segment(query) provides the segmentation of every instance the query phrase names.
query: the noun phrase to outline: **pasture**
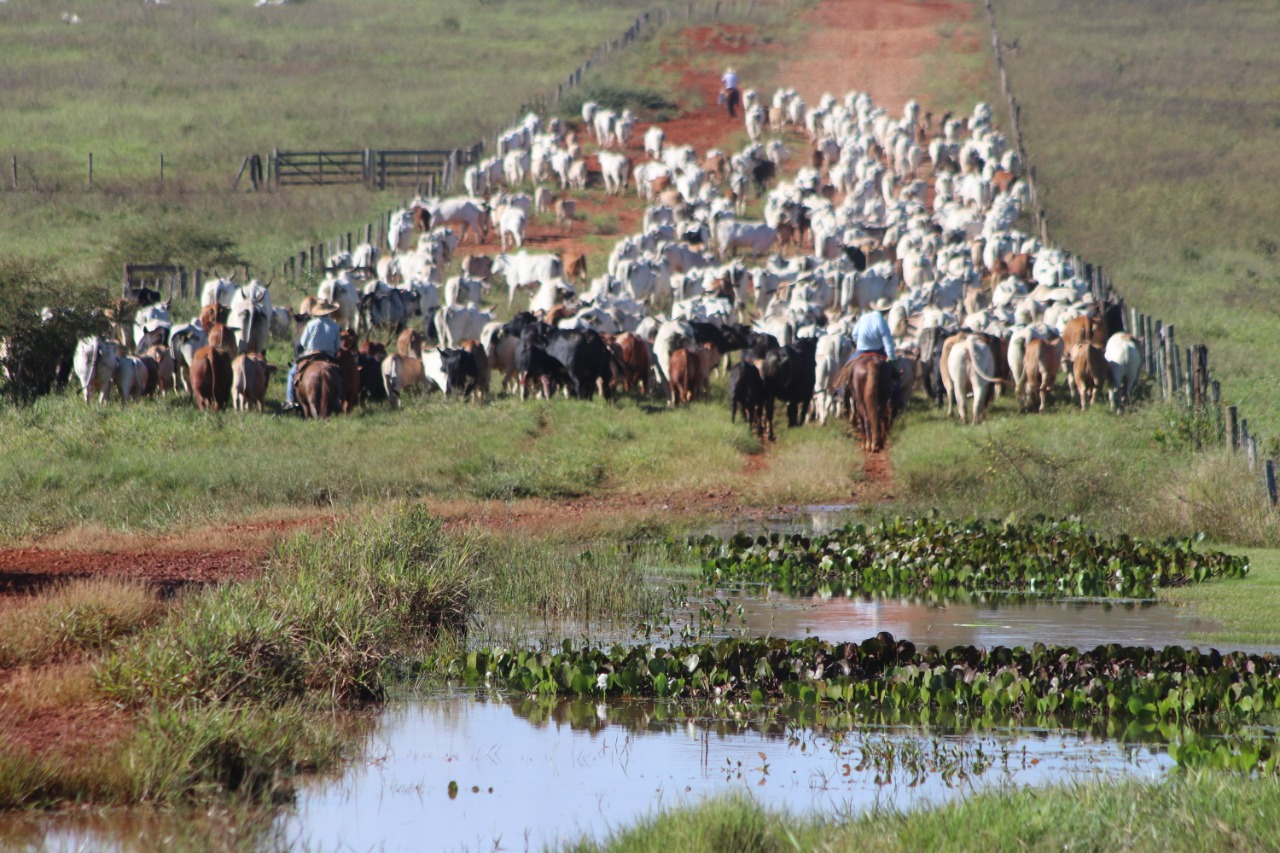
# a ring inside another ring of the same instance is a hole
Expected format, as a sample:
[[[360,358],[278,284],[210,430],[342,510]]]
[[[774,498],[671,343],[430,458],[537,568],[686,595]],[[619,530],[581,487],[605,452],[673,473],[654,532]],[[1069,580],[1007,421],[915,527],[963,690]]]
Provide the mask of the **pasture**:
[[[846,421],[788,429],[780,415],[776,444],[728,422],[725,380],[716,376],[709,401],[671,410],[659,399],[522,401],[499,393],[483,403],[412,394],[401,411],[373,405],[323,423],[252,413],[199,414],[183,396],[90,407],[72,391],[0,409],[0,541],[84,556],[249,554],[252,577],[193,584],[165,603],[138,581],[60,584],[17,605],[0,596],[0,703],[0,807],[29,811],[0,817],[0,845],[135,843],[173,837],[192,847],[257,849],[326,843],[326,820],[357,803],[385,823],[416,826],[428,801],[441,837],[509,841],[479,802],[520,817],[500,764],[551,764],[545,746],[518,753],[527,729],[579,744],[554,794],[574,803],[570,777],[587,777],[621,743],[612,778],[635,776],[653,796],[640,761],[661,735],[675,733],[700,777],[758,793],[641,818],[592,791],[609,832],[546,836],[571,849],[963,848],[1020,845],[1171,848],[1275,847],[1277,660],[1147,649],[1136,618],[1146,607],[1187,628],[1173,645],[1276,648],[1280,569],[1277,524],[1241,458],[1210,446],[1207,420],[1150,398],[1123,416],[1058,400],[1047,415],[1023,415],[1007,390],[979,427],[961,427],[918,397],[896,423],[887,453],[864,457]],[[168,66],[157,33],[207,59],[226,89],[211,95],[181,62],[152,83],[122,72],[107,91],[201,101],[226,124],[207,138],[219,151],[277,127],[303,135],[424,130],[432,143],[502,120],[525,94],[500,82],[515,73],[536,92],[581,60],[581,50],[635,18],[636,4],[544,0],[392,5],[349,22],[345,4],[310,0],[280,8],[114,9],[123,44]],[[1269,281],[1265,243],[1184,249],[1179,198],[1195,209],[1218,184],[1145,179],[1122,190],[1158,222],[1149,235],[1101,186],[1085,154],[1107,159],[1113,180],[1150,165],[1135,152],[1111,152],[1082,137],[1067,146],[1051,129],[1071,117],[1097,135],[1115,129],[1090,104],[1058,113],[1034,105],[1062,97],[1047,68],[1087,76],[1085,63],[1056,55],[1079,43],[1047,26],[1035,4],[999,0],[1002,37],[1019,42],[1011,67],[1055,240],[1106,265],[1121,294],[1178,323],[1183,341],[1196,338],[1198,303],[1173,285],[1201,283],[1181,266]],[[22,208],[8,227],[32,230],[39,213],[68,213],[82,242],[69,268],[91,270],[122,233],[163,212],[160,228],[209,223],[263,266],[306,243],[367,221],[400,198],[342,191],[226,197],[206,141],[166,128],[158,139],[206,165],[204,181],[142,198],[132,176],[76,202],[70,189],[0,194]],[[669,92],[688,123],[703,119],[723,55],[666,32],[618,58],[580,92]],[[923,58],[932,108],[966,110],[991,92],[980,9],[937,24],[938,48]],[[1128,73],[1174,41],[1137,8],[1073,23],[1099,35],[1088,49],[1108,57],[1121,30],[1138,40],[1104,88],[1113,125],[1127,124]],[[711,27],[698,38],[723,48],[753,38],[750,58],[729,52],[744,76],[773,82],[786,51],[802,52],[813,23],[799,14],[768,28]],[[490,98],[443,101],[430,118],[406,119],[432,88],[405,75],[424,41],[459,68]],[[577,236],[595,268],[639,212],[591,190]],[[67,62],[92,53],[93,6],[76,29],[3,6],[0,15]],[[1239,350],[1210,339],[1215,367],[1251,417],[1270,418],[1265,381]],[[853,792],[846,812],[815,817],[785,796],[788,760],[827,759],[797,790]],[[1081,561],[1098,569],[1059,622],[1031,608],[1053,571]],[[50,88],[17,87],[26,109],[79,128],[73,73]],[[699,538],[711,526],[800,528],[787,546]],[[1055,636],[1098,611],[1110,614],[1097,650],[1057,648]],[[855,527],[817,537],[817,512],[827,505],[881,530],[869,546]],[[1028,558],[1045,529],[1038,516],[1068,517],[1077,533],[1051,555]],[[83,818],[34,812],[71,803],[170,805]],[[1235,336],[1227,279],[1205,273],[1224,335]],[[952,649],[930,649],[932,625],[950,622],[976,639]],[[371,64],[373,85],[345,112],[324,113]],[[86,143],[146,125],[151,107],[114,127],[86,125]],[[784,589],[802,563],[823,573],[817,592]],[[1046,758],[1035,752],[1056,737],[1099,751]],[[982,638],[1022,619],[1025,634],[1013,650]],[[1072,781],[1071,757],[1108,768],[1102,781]],[[701,139],[741,148],[745,134],[718,122]],[[950,534],[972,516],[994,520],[975,543]],[[285,97],[248,70],[287,67]],[[1110,589],[1112,570],[1166,583]],[[43,58],[25,47],[14,67],[38,77]],[[843,615],[854,623],[853,641],[824,643]],[[539,42],[568,19],[570,37],[549,51]],[[166,26],[207,27],[212,49]],[[1203,582],[1205,564],[1232,565],[1231,579]],[[284,305],[316,283],[276,284]],[[52,749],[41,726],[51,719],[67,738]],[[897,800],[920,782],[940,799]],[[1265,335],[1266,318],[1248,317],[1244,336]],[[1022,778],[1058,779],[1049,789],[1022,790]],[[1188,557],[1220,546],[1243,559]],[[853,565],[864,557],[882,576],[874,583]],[[315,108],[274,122],[296,99]],[[25,244],[62,240],[58,225]],[[1238,127],[1254,156],[1256,125]],[[279,365],[291,356],[278,341],[268,354]],[[48,156],[76,160],[72,142]],[[907,577],[912,560],[935,574]],[[727,569],[752,568],[734,585]]]
[[[1271,298],[1280,276],[1275,224],[1280,218],[1280,199],[1266,189],[1277,182],[1274,148],[1280,117],[1275,98],[1280,62],[1272,48],[1280,37],[1280,22],[1267,2],[1231,2],[1208,5],[1167,2],[1076,3],[999,0],[994,4],[1002,40],[1017,47],[1005,52],[1010,81],[1020,101],[1027,149],[1035,165],[1053,240],[1104,266],[1121,294],[1140,309],[1176,325],[1180,341],[1207,343],[1227,400],[1238,404],[1266,438],[1280,428],[1280,388],[1268,353],[1280,330]]]

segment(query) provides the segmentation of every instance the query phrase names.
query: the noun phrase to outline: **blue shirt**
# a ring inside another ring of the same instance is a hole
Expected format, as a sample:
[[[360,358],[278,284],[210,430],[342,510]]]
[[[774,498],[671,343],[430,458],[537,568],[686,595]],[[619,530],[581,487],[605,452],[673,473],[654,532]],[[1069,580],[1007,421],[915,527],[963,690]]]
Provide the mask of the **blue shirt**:
[[[305,326],[299,341],[300,348],[303,353],[314,352],[323,352],[336,357],[340,344],[341,331],[338,323],[327,317],[315,317]]]
[[[889,360],[894,360],[896,356],[894,340],[888,324],[882,312],[870,310],[861,315],[854,326],[852,333],[855,344],[856,352],[882,350]]]

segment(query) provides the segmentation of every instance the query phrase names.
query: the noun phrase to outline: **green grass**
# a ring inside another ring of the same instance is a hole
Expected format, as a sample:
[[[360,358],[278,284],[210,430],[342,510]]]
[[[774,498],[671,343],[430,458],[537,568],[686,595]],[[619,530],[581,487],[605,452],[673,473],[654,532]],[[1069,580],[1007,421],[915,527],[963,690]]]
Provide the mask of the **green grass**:
[[[1219,622],[1218,630],[1202,636],[1204,640],[1221,648],[1235,644],[1246,645],[1280,645],[1280,629],[1274,616],[1280,608],[1280,551],[1273,549],[1248,549],[1250,572],[1247,578],[1161,590],[1159,595],[1162,602],[1192,608],[1195,616]]]
[[[1277,89],[1280,65],[1273,47],[1280,38],[1280,21],[1271,2],[1241,0],[1205,5],[1127,0],[1118,3],[998,0],[996,10],[1003,41],[1020,43],[1018,52],[1006,55],[1011,82],[1021,104],[1026,147],[1038,177],[1053,240],[1105,268],[1122,296],[1141,310],[1176,326],[1181,343],[1205,342],[1227,402],[1238,405],[1274,455],[1280,426],[1280,383],[1265,358],[1260,358],[1280,333],[1280,323],[1269,298],[1280,279],[1280,256],[1274,224],[1280,217],[1280,197],[1264,189],[1280,181],[1274,150],[1280,129]]]
[[[240,413],[201,414],[186,400],[156,400],[129,407],[87,405],[70,394],[42,399],[32,407],[0,409],[0,537],[18,539],[86,525],[123,530],[171,530],[190,523],[217,522],[279,508],[347,511],[397,499],[557,499],[592,494],[663,494],[734,490],[747,502],[771,505],[847,497],[861,468],[860,454],[844,428],[780,430],[780,439],[765,457],[765,474],[747,474],[748,456],[759,448],[742,423],[730,424],[722,389],[713,402],[670,411],[660,402],[625,400],[616,405],[561,400],[521,402],[513,397],[478,406],[433,396],[408,398],[403,411],[371,406],[357,415],[321,423]],[[281,384],[277,381],[267,393],[278,400]]]
[[[244,156],[284,150],[463,147],[493,135],[522,106],[546,97],[605,40],[617,38],[642,12],[686,4],[643,0],[530,0],[475,3],[464,0],[370,4],[319,0],[261,9],[233,0],[219,0],[184,8],[109,4],[56,5],[48,1],[0,8],[0,84],[6,92],[6,123],[0,131],[0,151],[18,156],[20,192],[0,192],[0,235],[11,252],[56,259],[75,277],[100,276],[100,263],[119,230],[162,221],[216,226],[227,232],[257,269],[271,269],[306,246],[361,227],[403,203],[410,188],[377,193],[351,187],[289,188],[279,193],[230,192]],[[681,21],[625,51],[610,54],[587,76],[597,86],[632,52],[648,55]],[[766,22],[781,20],[796,0],[754,3],[751,19]],[[741,4],[724,6],[723,20],[739,20],[748,10]],[[86,155],[94,153],[94,187],[85,192]],[[84,23],[69,27],[58,20],[63,10],[79,13]],[[159,185],[159,155],[165,156],[165,184]]]
[[[1211,419],[1193,417],[1183,410],[1152,402],[1120,416],[1099,405],[1084,413],[1063,403],[1060,392],[1058,405],[1045,415],[1019,415],[1010,394],[992,407],[982,425],[963,427],[930,406],[918,402],[895,426],[890,445],[897,490],[895,508],[919,513],[935,507],[947,516],[1077,516],[1101,530],[1158,538],[1205,533],[1214,543],[1244,545],[1280,544],[1278,517],[1267,509],[1260,473],[1250,472],[1243,458],[1219,448]]]
[[[1207,773],[1178,775],[1156,784],[1133,781],[1080,783],[1041,789],[1023,789],[977,793],[948,804],[905,813],[885,812],[844,819],[807,817],[767,810],[747,797],[718,799],[694,808],[668,811],[617,832],[601,844],[586,840],[568,848],[579,852],[605,850],[621,853],[710,850],[790,851],[795,850],[956,850],[1057,849],[1169,851],[1264,850],[1280,849],[1273,818],[1280,803],[1280,780]]]

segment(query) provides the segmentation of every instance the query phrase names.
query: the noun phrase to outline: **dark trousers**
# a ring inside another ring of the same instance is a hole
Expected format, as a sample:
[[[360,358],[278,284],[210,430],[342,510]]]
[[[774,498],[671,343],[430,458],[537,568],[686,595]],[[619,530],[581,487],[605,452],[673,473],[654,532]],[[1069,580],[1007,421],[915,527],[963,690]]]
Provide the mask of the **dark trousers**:
[[[723,93],[724,101],[727,112],[728,118],[735,118],[737,114],[737,109],[741,101],[740,91],[736,88],[726,88]]]

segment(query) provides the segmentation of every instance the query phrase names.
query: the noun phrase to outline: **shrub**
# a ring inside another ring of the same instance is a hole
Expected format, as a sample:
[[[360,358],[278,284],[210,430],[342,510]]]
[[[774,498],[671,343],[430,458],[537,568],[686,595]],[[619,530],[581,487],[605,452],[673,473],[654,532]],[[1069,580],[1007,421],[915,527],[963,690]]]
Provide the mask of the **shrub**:
[[[4,345],[0,359],[5,393],[13,402],[28,402],[64,385],[70,377],[75,346],[80,337],[105,331],[107,323],[101,309],[106,305],[105,291],[70,284],[55,271],[46,270],[38,261],[4,257],[0,262],[0,340]]]

